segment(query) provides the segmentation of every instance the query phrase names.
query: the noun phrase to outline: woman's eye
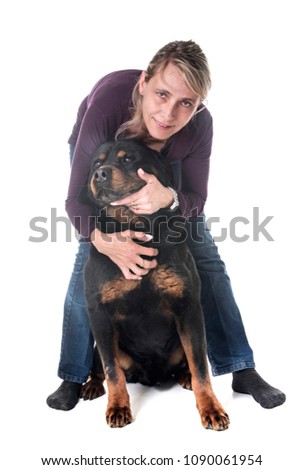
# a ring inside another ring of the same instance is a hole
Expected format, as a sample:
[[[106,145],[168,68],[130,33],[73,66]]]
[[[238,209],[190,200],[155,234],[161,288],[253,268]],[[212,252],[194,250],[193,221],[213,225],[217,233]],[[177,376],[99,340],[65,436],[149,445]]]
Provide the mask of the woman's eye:
[[[165,98],[166,96],[165,92],[157,92],[157,95],[161,98]]]
[[[191,102],[186,100],[184,100],[183,102],[182,100],[182,105],[187,108],[191,106]]]

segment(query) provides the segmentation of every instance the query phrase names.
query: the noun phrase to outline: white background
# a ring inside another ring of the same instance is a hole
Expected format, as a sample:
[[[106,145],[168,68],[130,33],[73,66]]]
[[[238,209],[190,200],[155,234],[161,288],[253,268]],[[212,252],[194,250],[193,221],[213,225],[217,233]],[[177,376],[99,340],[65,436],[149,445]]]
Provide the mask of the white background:
[[[1,178],[2,236],[1,418],[2,438],[1,467],[7,470],[19,468],[41,469],[40,457],[121,457],[150,456],[180,459],[174,468],[183,468],[185,454],[262,454],[264,470],[300,467],[299,428],[301,417],[301,377],[302,253],[301,169],[302,149],[302,24],[298,1],[193,0],[181,1],[95,1],[89,0],[11,1],[0,10],[1,58]],[[100,77],[110,71],[126,68],[145,68],[156,50],[174,39],[192,39],[199,43],[208,57],[213,81],[208,106],[214,118],[215,128],[207,216],[220,217],[221,224],[214,226],[214,236],[236,216],[246,217],[251,223],[238,226],[238,236],[249,234],[248,242],[236,243],[229,238],[218,246],[228,269],[250,342],[253,347],[258,370],[264,378],[287,393],[287,404],[273,410],[264,410],[249,397],[232,394],[229,375],[213,379],[214,390],[231,417],[230,429],[222,433],[207,431],[201,427],[192,394],[176,386],[166,390],[147,389],[139,385],[129,385],[135,419],[132,425],[120,430],[107,429],[104,418],[106,397],[80,405],[68,413],[50,410],[45,403],[46,396],[55,390],[60,382],[56,376],[60,345],[63,301],[73,262],[76,242],[67,242],[63,222],[57,224],[57,240],[51,240],[51,208],[56,208],[58,216],[65,216],[64,204],[69,174],[67,142],[80,102]],[[261,234],[259,242],[252,239],[252,207],[259,207],[261,221],[267,216],[275,216],[266,228],[275,240],[269,243]],[[44,217],[49,236],[44,243],[30,242],[29,236],[39,236],[30,229],[29,222],[33,217]]]

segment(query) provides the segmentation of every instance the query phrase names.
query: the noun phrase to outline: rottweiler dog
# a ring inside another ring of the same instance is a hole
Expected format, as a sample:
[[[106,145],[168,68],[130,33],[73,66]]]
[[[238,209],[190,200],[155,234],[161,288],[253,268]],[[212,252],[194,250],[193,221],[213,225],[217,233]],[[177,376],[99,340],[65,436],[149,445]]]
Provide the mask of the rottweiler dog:
[[[151,386],[175,379],[183,387],[194,391],[197,406],[203,426],[208,429],[223,430],[228,428],[229,418],[213,392],[208,369],[204,321],[200,300],[200,280],[194,261],[186,243],[185,219],[178,214],[178,210],[162,209],[155,214],[138,216],[127,206],[110,206],[111,203],[139,190],[146,183],[136,174],[139,167],[149,174],[154,174],[163,185],[172,186],[171,173],[158,153],[135,139],[103,143],[92,160],[88,181],[80,196],[80,201],[92,204],[97,227],[104,233],[119,232],[129,229],[151,234],[154,238],[143,245],[158,248],[157,266],[139,280],[127,280],[110,258],[100,253],[92,244],[85,272],[85,292],[92,331],[101,360],[98,365],[98,352],[90,379],[83,385],[82,398],[93,399],[105,393],[103,382],[106,378],[108,393],[106,420],[110,427],[123,427],[133,421],[126,382],[138,382]]]

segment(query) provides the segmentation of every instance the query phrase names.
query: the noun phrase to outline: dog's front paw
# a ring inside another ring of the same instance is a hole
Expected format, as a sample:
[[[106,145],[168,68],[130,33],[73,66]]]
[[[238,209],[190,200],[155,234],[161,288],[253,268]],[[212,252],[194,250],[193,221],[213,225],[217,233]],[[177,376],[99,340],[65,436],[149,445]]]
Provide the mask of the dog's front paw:
[[[185,371],[181,372],[176,375],[176,379],[177,381],[182,387],[183,388],[187,390],[192,390],[191,375],[192,374],[188,371],[184,372]]]
[[[110,406],[107,408],[106,415],[106,420],[108,425],[113,428],[123,427],[133,422],[133,418],[129,407]]]
[[[228,415],[222,407],[217,404],[211,403],[202,409],[200,413],[202,424],[205,428],[213,430],[220,431],[228,429],[230,421]]]
[[[103,384],[103,380],[97,376],[93,376],[82,386],[81,391],[81,395],[79,396],[85,400],[92,400],[97,398],[105,394],[106,393]]]

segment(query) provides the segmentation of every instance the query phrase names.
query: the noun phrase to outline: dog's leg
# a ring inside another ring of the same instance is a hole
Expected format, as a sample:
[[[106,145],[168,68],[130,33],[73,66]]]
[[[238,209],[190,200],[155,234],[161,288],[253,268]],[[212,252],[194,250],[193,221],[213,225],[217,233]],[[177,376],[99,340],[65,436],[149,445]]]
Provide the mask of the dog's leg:
[[[179,370],[174,374],[177,381],[182,387],[183,388],[187,390],[192,390],[192,386],[191,375],[189,368],[185,369],[185,368]]]
[[[178,383],[185,389],[192,390],[191,381],[191,374],[188,365],[183,346],[181,344],[171,355],[169,359],[169,365],[173,367],[173,375]]]
[[[108,349],[102,356],[108,389],[108,404],[106,412],[106,418],[107,424],[111,427],[123,427],[131,423],[133,419],[130,407],[130,401],[126,386],[126,380],[125,375],[119,364],[118,349],[119,351],[117,338],[115,336],[113,348],[114,356]]]
[[[107,384],[108,394],[108,403],[106,413],[106,421],[110,427],[123,427],[132,422],[133,418],[131,413],[129,396],[127,391],[125,375],[119,363],[119,354],[118,337],[112,322],[109,318],[106,309],[98,308],[98,311],[90,311],[90,317],[92,330],[101,359]]]
[[[104,395],[106,393],[104,387],[103,383],[105,378],[104,374],[91,374],[88,379],[86,383],[82,385],[80,397],[84,400],[93,400]]]
[[[100,357],[97,347],[94,348],[94,353],[93,366],[88,380],[82,387],[81,391],[81,395],[80,395],[83,400],[92,400],[98,398],[106,393],[103,384],[105,377]]]
[[[197,309],[201,310],[200,306],[195,306],[191,305],[176,318],[177,326],[181,341],[188,363],[191,376],[191,386],[195,394],[197,407],[200,415],[202,424],[206,429],[223,430],[227,429],[229,424],[229,417],[219,402],[214,393],[211,384],[208,368],[206,353],[206,345],[205,334],[202,316],[202,310],[197,317]]]

